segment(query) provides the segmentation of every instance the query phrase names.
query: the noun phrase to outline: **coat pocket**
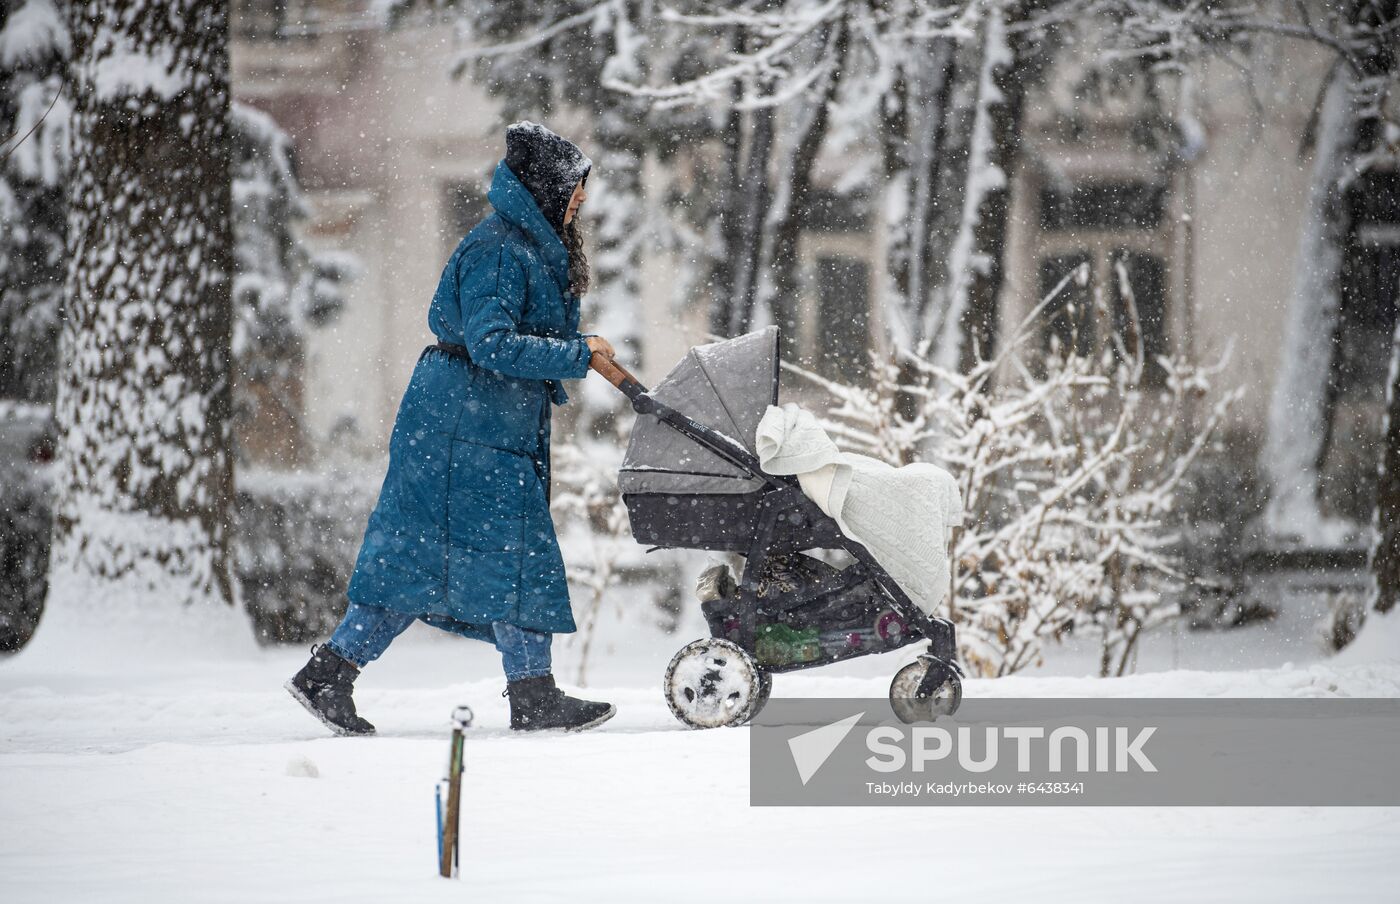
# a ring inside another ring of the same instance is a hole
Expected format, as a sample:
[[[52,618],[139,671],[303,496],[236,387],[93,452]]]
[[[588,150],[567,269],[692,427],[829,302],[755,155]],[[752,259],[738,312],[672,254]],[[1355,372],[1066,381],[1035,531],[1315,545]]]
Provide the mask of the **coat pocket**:
[[[547,389],[544,381],[510,377],[485,368],[472,366],[470,372],[470,385],[456,421],[455,438],[463,442],[489,445],[497,449],[510,450],[528,455],[539,446],[542,414],[547,408]]]
[[[529,494],[536,491],[537,476],[528,456],[464,440],[453,440],[450,470],[447,526],[449,542],[454,546],[508,556],[519,556],[524,546],[525,511]]]

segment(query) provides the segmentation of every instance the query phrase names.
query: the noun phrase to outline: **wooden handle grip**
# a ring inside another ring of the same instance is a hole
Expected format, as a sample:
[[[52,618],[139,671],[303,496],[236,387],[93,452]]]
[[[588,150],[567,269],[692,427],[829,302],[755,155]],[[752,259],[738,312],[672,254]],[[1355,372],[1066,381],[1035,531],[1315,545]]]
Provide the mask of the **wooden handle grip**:
[[[617,388],[622,389],[625,382],[629,382],[640,385],[639,381],[628,371],[612,358],[595,352],[591,357],[589,367]]]

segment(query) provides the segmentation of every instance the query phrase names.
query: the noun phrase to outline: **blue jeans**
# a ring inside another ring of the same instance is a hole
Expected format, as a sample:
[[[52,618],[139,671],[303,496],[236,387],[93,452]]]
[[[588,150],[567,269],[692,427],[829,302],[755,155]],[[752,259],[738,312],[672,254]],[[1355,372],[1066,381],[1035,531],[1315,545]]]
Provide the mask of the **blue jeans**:
[[[381,607],[358,604],[351,602],[345,616],[327,644],[333,652],[361,668],[381,656],[393,640],[416,620],[416,616]],[[538,632],[501,622],[492,622],[496,648],[501,654],[506,678],[511,681],[523,678],[543,676],[551,673],[551,634]]]

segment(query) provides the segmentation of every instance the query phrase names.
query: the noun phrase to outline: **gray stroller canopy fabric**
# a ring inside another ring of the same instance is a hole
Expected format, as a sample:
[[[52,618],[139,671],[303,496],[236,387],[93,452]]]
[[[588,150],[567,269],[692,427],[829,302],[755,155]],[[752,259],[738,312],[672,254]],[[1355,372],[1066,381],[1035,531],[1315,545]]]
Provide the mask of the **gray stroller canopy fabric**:
[[[772,326],[736,338],[694,347],[649,395],[693,420],[726,435],[753,452],[755,430],[768,405],[778,403],[778,327]],[[764,484],[651,415],[638,415],[619,475],[621,493],[673,493],[688,494],[743,493],[758,491]]]

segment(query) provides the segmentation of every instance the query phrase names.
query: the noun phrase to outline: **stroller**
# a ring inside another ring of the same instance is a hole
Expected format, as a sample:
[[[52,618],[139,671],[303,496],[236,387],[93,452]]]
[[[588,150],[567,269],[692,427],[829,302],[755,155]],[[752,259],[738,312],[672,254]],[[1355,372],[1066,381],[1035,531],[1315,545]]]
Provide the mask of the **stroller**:
[[[742,724],[753,718],[768,700],[773,673],[811,668],[929,640],[929,649],[895,675],[888,694],[895,714],[905,722],[928,721],[956,710],[962,697],[953,623],[923,613],[861,544],[844,536],[834,521],[803,493],[796,478],[764,474],[752,444],[755,430],[768,405],[777,403],[779,375],[778,328],[770,327],[735,338],[696,347],[651,391],[614,361],[595,355],[590,366],[627,396],[638,416],[618,477],[634,539],[655,548],[687,548],[740,553],[746,561],[738,582],[725,564],[711,567],[701,577],[698,588],[711,636],[688,644],[673,657],[664,676],[664,692],[671,711],[685,725],[698,729]],[[854,561],[840,569],[803,551],[844,549]]]

